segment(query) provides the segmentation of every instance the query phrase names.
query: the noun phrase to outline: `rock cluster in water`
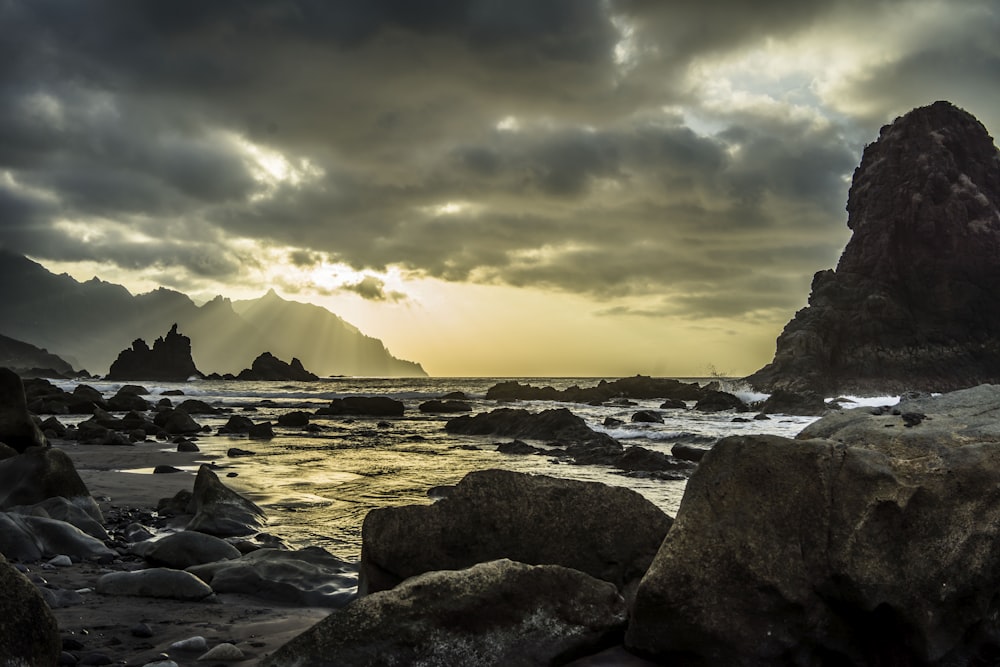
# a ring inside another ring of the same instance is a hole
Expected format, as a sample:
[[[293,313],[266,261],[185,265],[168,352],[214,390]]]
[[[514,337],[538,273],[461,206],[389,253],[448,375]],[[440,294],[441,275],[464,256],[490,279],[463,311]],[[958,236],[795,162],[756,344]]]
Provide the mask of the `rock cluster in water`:
[[[852,235],[835,270],[820,271],[814,277],[808,306],[797,313],[778,338],[774,361],[747,379],[761,389],[810,389],[830,394],[850,392],[879,393],[911,390],[944,391],[1000,380],[1000,173],[1000,153],[986,129],[973,116],[945,101],[914,110],[883,128],[877,141],[867,147],[854,176],[847,207]]]

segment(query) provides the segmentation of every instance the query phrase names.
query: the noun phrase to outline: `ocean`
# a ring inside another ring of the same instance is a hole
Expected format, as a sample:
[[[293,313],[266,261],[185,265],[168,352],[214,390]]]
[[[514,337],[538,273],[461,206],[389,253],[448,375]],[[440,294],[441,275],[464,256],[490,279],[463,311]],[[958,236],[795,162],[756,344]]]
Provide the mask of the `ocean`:
[[[216,434],[231,414],[195,415],[196,421],[212,430],[194,439],[205,456],[223,468],[217,471],[223,481],[264,508],[269,518],[268,532],[285,540],[291,547],[321,546],[340,558],[355,560],[360,556],[362,521],[371,508],[430,503],[429,488],[457,483],[469,471],[496,468],[597,482],[634,489],[673,517],[682,498],[686,479],[661,480],[629,475],[605,466],[574,465],[541,455],[513,455],[496,452],[496,444],[510,438],[453,435],[444,431],[445,422],[457,415],[422,414],[417,408],[422,402],[456,391],[465,393],[475,414],[498,408],[497,401],[484,399],[488,388],[507,379],[542,387],[594,386],[603,378],[349,378],[326,379],[309,383],[218,381],[192,381],[184,383],[139,383],[151,393],[145,398],[154,404],[166,396],[176,403],[191,397],[251,418],[255,422],[272,421],[292,409],[313,412],[336,398],[351,396],[387,396],[405,403],[404,417],[396,419],[318,417],[311,420],[322,428],[316,432],[276,426],[273,440],[250,440],[245,436]],[[631,415],[641,409],[658,410],[661,400],[634,400],[631,406],[594,406],[578,403],[519,401],[514,405],[535,412],[553,408],[568,408],[596,431],[607,433],[626,446],[637,445],[669,454],[674,443],[685,443],[706,447],[727,435],[770,434],[792,437],[817,418],[775,415],[766,421],[733,422],[734,413],[703,413],[692,410],[662,410],[663,423],[630,423]],[[747,401],[761,401],[767,396],[730,384],[724,388]],[[86,380],[108,398],[124,383]],[[232,446],[253,452],[253,456],[229,458],[226,453]],[[88,419],[89,415],[63,415],[58,418],[67,425]],[[859,400],[858,405],[893,403],[893,398]],[[606,417],[621,419],[624,423],[612,429],[603,426]],[[139,444],[173,450],[176,446],[168,442]],[[56,381],[64,389],[71,392],[77,381]],[[678,378],[703,384],[716,378]],[[133,474],[153,474],[151,469],[137,468]],[[184,396],[163,395],[170,390],[180,390]],[[193,474],[198,465],[186,468]]]

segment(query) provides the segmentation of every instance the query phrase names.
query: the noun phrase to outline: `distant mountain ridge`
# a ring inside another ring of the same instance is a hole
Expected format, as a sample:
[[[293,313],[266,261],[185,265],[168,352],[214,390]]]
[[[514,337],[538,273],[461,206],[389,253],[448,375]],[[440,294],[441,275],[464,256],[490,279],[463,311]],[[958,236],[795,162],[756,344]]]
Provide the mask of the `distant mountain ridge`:
[[[163,288],[133,296],[125,287],[96,279],[80,282],[66,274],[57,275],[23,256],[0,248],[0,334],[49,350],[79,369],[104,375],[121,350],[129,348],[135,339],[153,340],[176,323],[181,332],[192,339],[192,356],[200,371],[237,374],[265,351],[283,359],[297,357],[309,369],[322,376],[346,375],[351,376],[423,377],[427,375],[419,363],[394,358],[381,341],[366,334],[321,306],[284,300],[272,290],[259,299],[235,302],[220,296],[199,307],[186,294]]]

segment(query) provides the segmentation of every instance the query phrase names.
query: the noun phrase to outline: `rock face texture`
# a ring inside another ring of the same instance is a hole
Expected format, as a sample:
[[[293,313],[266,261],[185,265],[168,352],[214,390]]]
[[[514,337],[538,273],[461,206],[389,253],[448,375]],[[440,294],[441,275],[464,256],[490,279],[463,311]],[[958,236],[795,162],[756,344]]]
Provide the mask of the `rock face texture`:
[[[130,349],[123,350],[110,368],[107,379],[115,381],[128,380],[154,380],[183,382],[194,376],[201,376],[193,361],[191,351],[191,339],[179,333],[175,323],[165,337],[156,338],[151,350],[142,338],[135,340]]]
[[[847,204],[852,235],[835,270],[820,271],[814,277],[808,306],[798,312],[779,337],[774,361],[747,379],[757,388],[873,393],[911,390],[945,391],[1000,380],[1000,153],[984,126],[968,113],[944,101],[913,110],[882,129],[878,140],[866,148],[854,176]]]
[[[723,438],[705,457],[690,480],[675,521],[637,592],[626,641],[628,645],[665,663],[682,656],[686,665],[987,665],[1000,637],[1000,494],[1000,446],[959,439],[922,452],[898,446],[898,437],[865,448],[828,440],[789,440],[773,436]]]
[[[364,597],[334,612],[263,660],[264,667],[305,667],[423,665],[427,667],[447,667],[458,665],[528,667],[564,664],[601,646],[625,624],[625,604],[613,585],[570,569],[554,565],[532,566],[501,559],[459,571],[429,572],[394,589]]]
[[[21,378],[9,368],[0,368],[0,441],[19,452],[23,452],[29,447],[37,446],[46,447],[48,443],[43,433],[35,423],[27,408],[25,393]]]
[[[575,569],[625,588],[642,576],[671,525],[671,518],[637,493],[621,487],[499,470],[470,472],[446,497],[430,506],[409,506],[375,509],[366,516],[362,530],[362,545],[360,594],[392,588],[402,580],[427,571],[464,568],[478,563],[505,558],[531,564],[555,564]]]
[[[4,591],[0,599],[0,665],[28,665],[47,667],[58,664],[61,643],[56,619],[34,585],[0,555],[0,590]]]

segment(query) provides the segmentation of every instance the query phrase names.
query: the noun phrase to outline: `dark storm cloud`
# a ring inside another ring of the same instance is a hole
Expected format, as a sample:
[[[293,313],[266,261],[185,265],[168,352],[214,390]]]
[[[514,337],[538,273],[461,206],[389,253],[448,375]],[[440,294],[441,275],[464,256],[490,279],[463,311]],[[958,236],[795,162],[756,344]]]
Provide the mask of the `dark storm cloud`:
[[[810,273],[832,265],[843,243],[847,181],[873,123],[830,114],[827,122],[770,108],[701,106],[691,67],[699,61],[827,25],[846,27],[865,18],[849,0],[654,2],[650,0],[482,0],[258,1],[10,0],[0,10],[0,243],[42,259],[95,260],[223,278],[236,275],[249,260],[226,244],[233,236],[288,248],[287,261],[302,268],[340,261],[363,273],[397,265],[418,275],[564,290],[606,298],[684,293],[669,306],[697,316],[733,315],[787,308],[807,290]],[[869,98],[872,118],[942,81],[996,103],[997,61],[997,12],[984,2],[980,21],[969,20],[969,38],[945,34],[915,44],[851,81],[843,100]],[[374,301],[397,298],[371,274],[347,289]],[[923,4],[901,0],[876,3],[873,13]],[[90,225],[86,243],[78,232],[80,224]]]

